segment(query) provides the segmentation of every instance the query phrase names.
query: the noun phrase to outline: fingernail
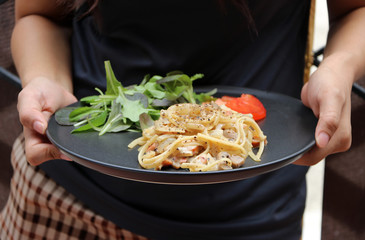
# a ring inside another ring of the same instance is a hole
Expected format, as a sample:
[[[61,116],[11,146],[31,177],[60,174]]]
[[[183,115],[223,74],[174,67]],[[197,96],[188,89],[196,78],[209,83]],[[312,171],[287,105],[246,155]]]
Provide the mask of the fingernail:
[[[35,121],[33,125],[33,129],[39,133],[42,134],[44,133],[44,125],[39,121]]]
[[[330,138],[328,134],[323,132],[322,132],[318,135],[317,140],[317,145],[321,148],[326,147],[326,146],[328,143]]]

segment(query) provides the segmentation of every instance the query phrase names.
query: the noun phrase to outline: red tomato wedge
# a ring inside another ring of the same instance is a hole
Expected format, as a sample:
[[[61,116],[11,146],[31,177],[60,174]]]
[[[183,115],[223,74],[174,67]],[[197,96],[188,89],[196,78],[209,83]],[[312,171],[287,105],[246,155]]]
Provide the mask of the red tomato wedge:
[[[253,115],[253,119],[257,121],[265,118],[266,116],[266,110],[265,108],[258,98],[250,94],[243,94],[239,97],[224,96],[216,100],[217,105],[224,104],[231,109],[238,112],[245,114],[249,114],[249,113]]]
[[[221,100],[222,98],[222,101],[226,102],[236,99],[236,97],[226,96],[222,96]]]

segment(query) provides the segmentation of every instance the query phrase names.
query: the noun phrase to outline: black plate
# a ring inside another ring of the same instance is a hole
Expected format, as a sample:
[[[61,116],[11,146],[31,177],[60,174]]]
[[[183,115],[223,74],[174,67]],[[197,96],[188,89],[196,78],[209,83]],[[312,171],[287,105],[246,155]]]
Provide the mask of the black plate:
[[[259,175],[285,166],[300,158],[300,156],[308,150],[315,144],[314,133],[317,121],[310,109],[306,108],[299,100],[284,95],[249,89],[245,89],[234,87],[225,87],[219,86],[217,96],[227,95],[234,96],[239,96],[243,93],[249,93],[258,97],[262,102],[267,110],[267,117],[258,123],[269,141],[262,156],[261,162],[255,162],[249,158],[242,167],[230,170],[203,172],[189,172],[185,170],[178,170],[172,169],[160,171],[144,169],[140,167],[137,158],[138,153],[137,148],[130,150],[127,146],[132,140],[140,136],[140,133],[125,132],[117,133],[108,133],[99,137],[97,132],[91,132],[71,134],[72,126],[60,126],[52,115],[47,130],[47,135],[50,141],[76,162],[90,168],[112,176],[138,181],[171,184],[206,184],[239,180]],[[215,86],[203,88],[196,88],[197,91],[210,91]]]

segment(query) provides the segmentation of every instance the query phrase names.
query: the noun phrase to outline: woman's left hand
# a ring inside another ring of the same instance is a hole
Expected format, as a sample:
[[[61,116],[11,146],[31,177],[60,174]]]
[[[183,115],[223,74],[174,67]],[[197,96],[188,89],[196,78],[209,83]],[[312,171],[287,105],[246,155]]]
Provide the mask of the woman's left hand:
[[[305,105],[310,108],[318,119],[315,135],[316,145],[310,151],[305,154],[298,160],[294,164],[311,166],[317,163],[329,155],[335,153],[347,151],[351,145],[351,104],[352,76],[344,69],[339,66],[340,59],[329,59],[322,62],[319,68],[312,75],[307,83],[303,87],[301,95],[302,100]]]

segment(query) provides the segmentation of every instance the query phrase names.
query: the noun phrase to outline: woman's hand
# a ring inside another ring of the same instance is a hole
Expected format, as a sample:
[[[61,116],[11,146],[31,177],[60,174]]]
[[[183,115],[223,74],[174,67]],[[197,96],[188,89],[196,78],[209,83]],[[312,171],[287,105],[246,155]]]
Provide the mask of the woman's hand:
[[[45,135],[49,118],[58,109],[77,101],[77,99],[68,91],[59,84],[44,77],[38,77],[28,83],[19,94],[18,99],[18,108],[20,120],[24,128],[23,130],[25,139],[25,151],[28,162],[32,165],[38,165],[48,160],[55,159],[61,159],[70,160],[60,152],[60,150],[50,143]]]
[[[36,0],[31,2],[24,0],[17,0],[15,6],[15,13],[16,23],[12,34],[11,45],[13,60],[22,83],[23,88],[18,97],[18,108],[20,120],[24,127],[23,131],[25,139],[25,151],[28,162],[33,165],[38,165],[48,160],[59,158],[67,159],[58,149],[49,142],[45,134],[50,116],[58,109],[76,101],[76,99],[71,93],[73,89],[71,63],[70,41],[71,29],[67,27],[66,17],[63,6],[54,1],[40,0]]]
[[[326,157],[331,154],[348,150],[351,144],[351,93],[353,78],[345,69],[338,67],[341,59],[335,59],[330,58],[322,62],[317,71],[313,73],[308,82],[303,86],[301,97],[303,102],[307,107],[311,108],[313,112],[318,119],[317,127],[315,132],[316,146],[308,152],[301,158],[295,162],[295,164],[304,165],[314,165]]]
[[[353,82],[365,75],[364,67],[365,63],[365,32],[362,30],[365,23],[365,2],[360,0],[337,0],[335,1],[327,1],[329,18],[329,31],[325,50],[323,60],[316,72],[310,78],[307,84],[305,84],[302,90],[302,100],[304,104],[312,109],[314,114],[318,117],[318,122],[315,133],[316,146],[295,163],[303,165],[312,165],[317,163],[324,158],[331,154],[348,150],[351,144],[351,93]]]

